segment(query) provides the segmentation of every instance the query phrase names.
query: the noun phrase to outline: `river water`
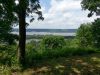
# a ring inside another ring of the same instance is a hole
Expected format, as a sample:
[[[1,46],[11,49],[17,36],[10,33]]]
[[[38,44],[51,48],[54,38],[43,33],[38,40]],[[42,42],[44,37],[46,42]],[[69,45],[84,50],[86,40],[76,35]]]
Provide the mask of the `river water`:
[[[65,36],[76,36],[76,33],[57,33],[45,32],[26,32],[27,35],[52,35]],[[11,32],[14,34],[20,34],[17,32]]]

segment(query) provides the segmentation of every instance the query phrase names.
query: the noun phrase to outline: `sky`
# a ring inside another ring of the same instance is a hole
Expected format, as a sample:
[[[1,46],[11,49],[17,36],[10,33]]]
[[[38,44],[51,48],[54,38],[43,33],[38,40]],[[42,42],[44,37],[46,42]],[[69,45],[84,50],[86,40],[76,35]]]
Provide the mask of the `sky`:
[[[86,11],[82,10],[80,3],[81,3],[81,0],[40,0],[41,10],[43,14],[44,20],[45,21],[38,21],[37,19],[31,23],[30,24],[28,27],[28,28],[39,29],[75,29],[79,27],[82,23],[85,23],[94,21],[94,19],[98,18],[94,15],[93,17],[89,18],[88,19],[87,15],[89,12],[90,11]]]

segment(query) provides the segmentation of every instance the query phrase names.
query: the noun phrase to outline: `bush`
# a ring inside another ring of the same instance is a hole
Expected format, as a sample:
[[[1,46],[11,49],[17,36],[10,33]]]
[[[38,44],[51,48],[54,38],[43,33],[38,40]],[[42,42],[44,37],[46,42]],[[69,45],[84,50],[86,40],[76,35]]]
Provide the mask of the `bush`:
[[[94,53],[97,51],[93,48],[79,48],[77,44],[78,43],[77,39],[73,39],[67,40],[66,38],[66,41],[63,37],[57,36],[46,36],[41,40],[43,41],[37,42],[39,43],[32,41],[29,43],[27,43],[26,50],[27,55],[26,53],[27,62],[28,64],[32,64],[35,60],[39,60],[51,58],[55,58],[67,56],[80,55],[85,55],[93,53]],[[59,45],[60,43],[60,47]]]
[[[56,49],[60,49],[64,47],[66,43],[65,44],[65,40],[64,37],[60,36],[45,36],[41,42],[41,46],[45,49],[50,49],[51,50]]]
[[[10,66],[18,62],[15,61],[17,61],[16,58],[17,51],[15,47],[16,46],[9,46],[3,45],[5,46],[0,46],[0,64],[5,65],[9,65]]]
[[[10,46],[6,45],[0,45],[0,75],[12,75],[10,74],[14,71],[20,70],[21,69],[17,59],[17,54],[16,45],[8,45]]]
[[[74,38],[75,39],[66,39],[66,46],[69,48],[78,48],[79,47],[78,44],[78,39]]]

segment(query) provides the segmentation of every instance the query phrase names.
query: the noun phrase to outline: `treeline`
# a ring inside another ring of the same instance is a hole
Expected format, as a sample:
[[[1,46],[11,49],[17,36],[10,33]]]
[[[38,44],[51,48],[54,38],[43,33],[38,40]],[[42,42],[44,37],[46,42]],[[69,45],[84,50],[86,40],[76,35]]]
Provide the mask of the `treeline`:
[[[26,35],[26,40],[31,39],[43,39],[44,36],[50,36],[48,35]],[[75,36],[64,36],[65,39],[71,39],[75,38]],[[54,35],[49,35],[52,36]],[[56,36],[56,35],[55,34],[55,36]]]

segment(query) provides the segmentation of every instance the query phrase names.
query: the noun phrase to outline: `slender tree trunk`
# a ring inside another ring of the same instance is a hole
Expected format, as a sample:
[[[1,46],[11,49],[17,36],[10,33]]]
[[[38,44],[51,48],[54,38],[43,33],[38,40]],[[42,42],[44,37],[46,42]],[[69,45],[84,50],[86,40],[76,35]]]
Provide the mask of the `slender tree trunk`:
[[[25,63],[25,51],[26,37],[26,24],[25,19],[26,15],[25,17],[25,11],[22,11],[22,9],[18,15],[19,19],[19,44],[18,55],[19,63],[22,65],[26,64]]]

